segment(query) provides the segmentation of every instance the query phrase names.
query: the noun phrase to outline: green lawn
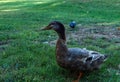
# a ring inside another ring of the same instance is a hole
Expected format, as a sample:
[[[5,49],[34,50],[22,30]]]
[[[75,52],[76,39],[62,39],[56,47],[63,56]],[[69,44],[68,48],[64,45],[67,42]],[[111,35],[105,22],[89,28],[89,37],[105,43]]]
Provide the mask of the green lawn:
[[[55,46],[50,46],[49,44],[45,44],[46,41],[53,41],[57,39],[57,36],[55,32],[51,31],[38,31],[40,28],[46,26],[50,21],[57,20],[62,22],[66,27],[68,33],[71,33],[70,29],[68,25],[71,20],[75,20],[77,23],[86,28],[88,28],[98,26],[104,26],[116,28],[120,27],[120,0],[0,0],[0,82],[72,82],[74,78],[74,77],[71,76],[69,72],[59,67],[56,62],[55,55]],[[92,49],[109,55],[109,56],[108,60],[104,63],[101,69],[87,74],[84,74],[82,78],[81,77],[81,82],[120,82],[120,39],[116,40],[111,38],[111,42],[105,39],[97,39],[95,40],[88,37],[83,40],[82,44],[78,44],[80,43],[78,41],[74,41],[74,37],[71,41],[68,42],[68,46],[71,47],[76,47]],[[118,32],[118,37],[120,37],[120,29]],[[76,27],[75,32],[77,32],[77,28]]]

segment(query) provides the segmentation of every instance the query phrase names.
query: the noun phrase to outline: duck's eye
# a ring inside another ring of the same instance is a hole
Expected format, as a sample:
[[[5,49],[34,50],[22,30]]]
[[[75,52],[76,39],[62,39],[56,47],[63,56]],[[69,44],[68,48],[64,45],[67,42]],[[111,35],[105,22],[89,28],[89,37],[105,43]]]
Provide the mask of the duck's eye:
[[[51,28],[55,30],[57,30],[59,28],[58,25],[50,25]]]

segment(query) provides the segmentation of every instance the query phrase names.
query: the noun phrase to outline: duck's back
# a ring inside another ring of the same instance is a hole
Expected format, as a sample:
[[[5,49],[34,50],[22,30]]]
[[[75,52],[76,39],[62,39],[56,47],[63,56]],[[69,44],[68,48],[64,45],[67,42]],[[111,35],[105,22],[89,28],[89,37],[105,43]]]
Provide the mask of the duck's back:
[[[104,55],[97,52],[84,49],[76,48],[68,48],[68,54],[66,58],[66,62],[67,64],[65,68],[72,69],[70,70],[74,70],[87,71],[85,70],[91,71],[95,69],[98,69],[99,68],[101,63],[105,60],[106,56],[104,56]]]

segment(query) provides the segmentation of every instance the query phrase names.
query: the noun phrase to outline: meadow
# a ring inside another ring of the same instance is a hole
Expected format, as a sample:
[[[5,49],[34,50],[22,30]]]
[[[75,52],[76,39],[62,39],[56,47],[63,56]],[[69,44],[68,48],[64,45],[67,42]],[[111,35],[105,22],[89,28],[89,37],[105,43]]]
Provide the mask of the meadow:
[[[60,21],[65,25],[66,29],[68,43],[68,47],[76,47],[85,48],[98,51],[109,56],[106,62],[103,64],[101,69],[90,73],[85,73],[80,80],[80,82],[120,82],[120,0],[28,0],[0,0],[0,82],[72,82],[75,78],[71,75],[69,71],[61,68],[57,65],[55,57],[55,42],[58,37],[55,32],[51,31],[40,31],[41,28],[49,24],[50,21],[56,20]],[[73,31],[69,26],[70,20],[74,20],[78,23],[76,27]]]

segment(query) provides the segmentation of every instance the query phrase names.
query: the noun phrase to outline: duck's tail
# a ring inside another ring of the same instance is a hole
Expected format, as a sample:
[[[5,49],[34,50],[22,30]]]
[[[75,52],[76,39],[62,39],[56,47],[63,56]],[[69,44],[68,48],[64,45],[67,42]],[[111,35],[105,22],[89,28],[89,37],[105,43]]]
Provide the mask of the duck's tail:
[[[108,57],[108,55],[104,55],[104,61],[106,61]]]

